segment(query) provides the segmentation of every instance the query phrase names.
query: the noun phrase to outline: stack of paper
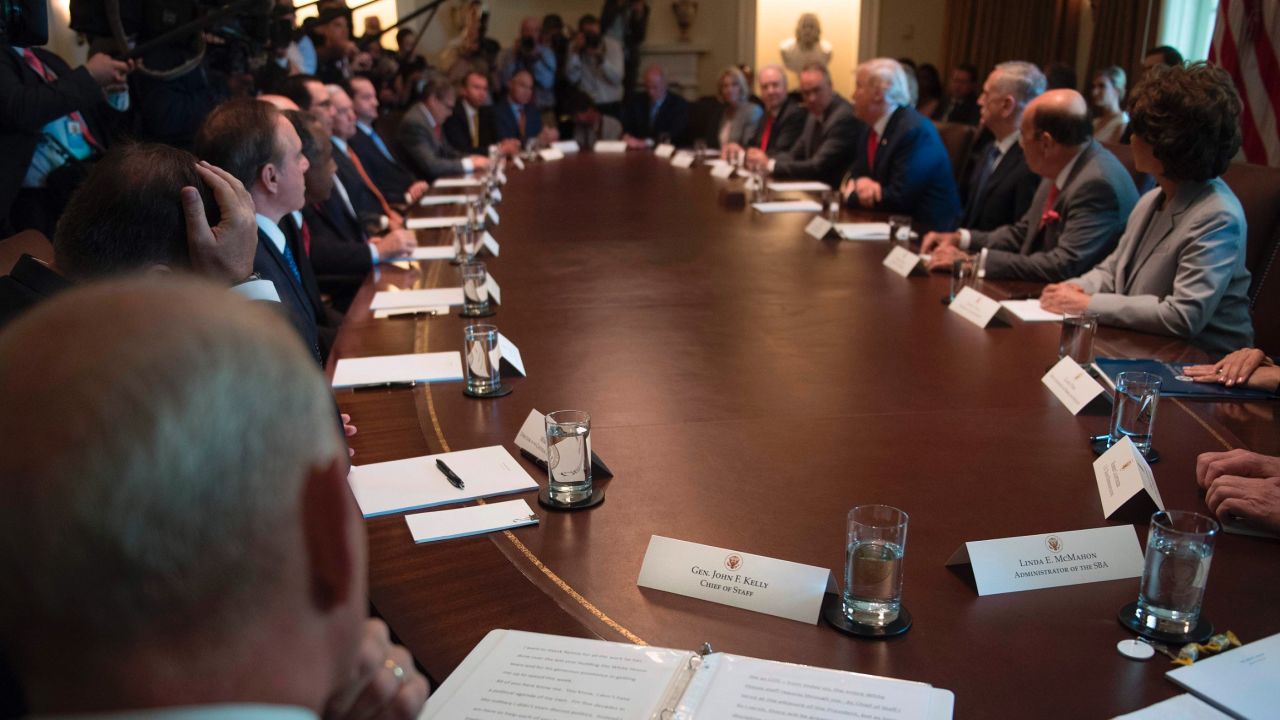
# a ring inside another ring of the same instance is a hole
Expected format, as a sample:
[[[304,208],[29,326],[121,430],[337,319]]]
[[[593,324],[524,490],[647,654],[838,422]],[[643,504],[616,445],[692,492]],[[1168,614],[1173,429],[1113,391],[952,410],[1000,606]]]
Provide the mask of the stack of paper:
[[[835,227],[840,236],[846,240],[861,241],[887,241],[889,237],[889,224],[885,222],[859,222],[855,223],[837,223]]]
[[[448,195],[425,195],[420,199],[418,204],[422,206],[427,206],[451,204],[465,204],[468,200],[468,196],[464,194],[450,194]]]
[[[457,351],[445,352],[395,355],[358,358],[345,358],[337,360],[332,384],[334,388],[373,387],[384,385],[424,382],[454,381],[463,379],[460,355]]]
[[[481,181],[474,177],[466,176],[468,177],[441,178],[433,183],[432,187],[436,189],[451,188],[459,188],[478,187],[482,185]]]
[[[538,523],[538,517],[530,508],[526,501],[521,499],[460,508],[407,515],[405,519],[416,544],[465,537]]]
[[[370,304],[370,310],[391,309],[399,309],[436,306],[442,305],[453,306],[463,305],[464,300],[462,288],[442,288],[396,291],[384,291],[376,292]]]
[[[1217,708],[1240,718],[1259,718],[1276,717],[1275,713],[1280,704],[1280,634],[1276,634],[1205,659],[1196,661],[1193,665],[1178,668],[1167,673],[1167,677]]]
[[[455,257],[455,251],[452,246],[417,246],[409,256],[408,259],[414,261],[449,260]],[[397,259],[392,259],[389,261],[394,261]]]
[[[821,205],[817,202],[809,200],[803,200],[799,201],[787,201],[757,202],[752,204],[753,208],[762,213],[813,212],[818,212],[822,210]]]
[[[449,228],[459,225],[465,224],[467,220],[466,216],[440,216],[438,217],[418,217],[408,218],[405,222],[405,227],[410,230],[430,229],[441,228]]]
[[[1013,313],[1018,319],[1024,322],[1061,322],[1063,318],[1062,314],[1050,312],[1042,309],[1038,298],[1033,299],[1011,300],[1002,301],[1000,305]]]
[[[376,310],[372,312],[374,319],[382,319],[415,315],[440,316],[448,315],[451,312],[449,306],[423,306],[421,307],[397,308]]]
[[[537,489],[537,484],[503,446],[486,447],[352,467],[347,479],[365,518],[488,497]],[[463,480],[464,488],[455,488],[435,464],[438,458]]]
[[[821,182],[815,181],[788,181],[782,182],[774,181],[770,181],[767,186],[771,191],[780,192],[824,192],[832,190],[831,186]]]

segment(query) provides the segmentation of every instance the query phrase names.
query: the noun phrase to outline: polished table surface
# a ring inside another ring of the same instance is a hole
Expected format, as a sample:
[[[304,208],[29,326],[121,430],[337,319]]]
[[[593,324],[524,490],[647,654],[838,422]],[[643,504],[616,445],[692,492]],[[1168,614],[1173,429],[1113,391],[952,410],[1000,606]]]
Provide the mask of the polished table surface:
[[[1106,414],[1070,415],[1039,382],[1056,357],[1059,325],[1018,323],[980,330],[942,307],[946,276],[901,278],[882,266],[888,242],[823,242],[802,233],[809,215],[765,215],[719,202],[720,182],[704,168],[679,169],[646,155],[576,156],[511,172],[496,229],[502,256],[486,259],[504,300],[492,322],[519,347],[529,372],[506,398],[478,400],[463,396],[460,383],[338,394],[360,431],[352,440],[357,465],[499,443],[516,455],[513,439],[530,410],[585,409],[592,414],[593,447],[615,473],[603,504],[587,512],[550,513],[524,493],[541,524],[481,537],[415,546],[401,515],[369,520],[371,601],[437,682],[443,680],[489,629],[502,627],[696,650],[706,641],[719,651],[921,681],[956,692],[956,717],[1103,717],[1134,710],[1177,693],[1161,657],[1143,664],[1118,655],[1114,644],[1130,635],[1115,621],[1118,608],[1137,598],[1137,578],[979,598],[969,575],[943,563],[965,541],[1109,526],[1102,513],[1086,438],[1106,430]],[[841,578],[847,509],[865,503],[891,503],[910,514],[903,601],[915,618],[908,634],[885,642],[852,639],[824,624],[808,625],[636,586],[648,539],[661,535],[829,568]],[[1280,454],[1272,403],[1199,403],[1165,398],[1159,408],[1154,445],[1164,457],[1153,468],[1166,507],[1205,511],[1193,477],[1197,453],[1240,446]],[[1204,616],[1248,642],[1280,631],[1280,543],[1226,534],[1218,542],[1204,603]],[[342,328],[335,357],[460,350],[465,319],[453,317],[372,320],[366,307],[377,289],[459,285],[454,267],[440,262],[382,270],[364,284]],[[1096,342],[1099,356],[1203,358],[1177,340],[1102,328]],[[442,233],[423,233],[422,242],[444,242]],[[1011,288],[989,283],[986,292],[998,296]],[[546,474],[520,459],[541,484]]]

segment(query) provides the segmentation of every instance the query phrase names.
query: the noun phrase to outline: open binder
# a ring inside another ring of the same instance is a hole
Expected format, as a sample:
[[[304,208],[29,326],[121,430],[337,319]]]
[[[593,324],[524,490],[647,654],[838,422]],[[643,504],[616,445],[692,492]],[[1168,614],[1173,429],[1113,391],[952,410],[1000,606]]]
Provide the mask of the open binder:
[[[631,720],[727,720],[731,718],[770,718],[801,709],[807,718],[875,718],[879,720],[949,720],[953,714],[954,693],[922,683],[719,653],[702,653],[500,629],[489,632],[430,698],[419,720],[438,718],[515,718],[604,717]]]

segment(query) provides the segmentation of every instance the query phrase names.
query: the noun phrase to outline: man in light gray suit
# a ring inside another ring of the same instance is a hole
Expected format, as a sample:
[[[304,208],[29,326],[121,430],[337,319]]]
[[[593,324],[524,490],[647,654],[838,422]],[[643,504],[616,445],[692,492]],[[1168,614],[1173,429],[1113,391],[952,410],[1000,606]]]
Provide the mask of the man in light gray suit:
[[[1151,333],[1181,337],[1209,350],[1227,351],[1252,345],[1253,335],[1247,292],[1251,277],[1245,266],[1246,221],[1240,203],[1220,177],[1241,144],[1238,116],[1242,106],[1229,77],[1223,70],[1200,63],[1187,67],[1165,68],[1151,73],[1134,91],[1131,108],[1133,161],[1137,170],[1154,175],[1158,186],[1141,198],[1115,251],[1092,270],[1066,282],[1046,287],[1041,296],[1041,307],[1054,312],[1095,312],[1103,323]]]
[[[408,110],[401,121],[397,134],[400,147],[419,173],[433,183],[438,177],[458,175],[486,170],[488,166],[488,157],[477,155],[464,157],[446,142],[442,133],[443,122],[452,115],[456,99],[456,90],[444,75],[437,72],[428,72],[423,98]]]
[[[1029,103],[1021,121],[1019,140],[1028,168],[1043,178],[1026,213],[1016,222],[988,232],[964,229],[948,233],[926,233],[921,252],[931,254],[929,269],[950,272],[955,260],[981,248],[987,248],[986,278],[1056,282],[1083,272],[1100,262],[1114,247],[1137,200],[1137,192],[1130,175],[1110,152],[1093,140],[1084,97],[1072,89],[1050,90]]]
[[[805,67],[800,74],[800,86],[804,104],[809,113],[803,132],[791,148],[779,152],[771,159],[765,151],[758,148],[749,148],[746,159],[748,167],[754,169],[767,165],[771,174],[780,179],[786,178],[823,181],[834,188],[839,186],[842,177],[852,164],[857,154],[857,142],[863,124],[854,116],[851,104],[834,92],[829,72],[825,66],[814,63]]]

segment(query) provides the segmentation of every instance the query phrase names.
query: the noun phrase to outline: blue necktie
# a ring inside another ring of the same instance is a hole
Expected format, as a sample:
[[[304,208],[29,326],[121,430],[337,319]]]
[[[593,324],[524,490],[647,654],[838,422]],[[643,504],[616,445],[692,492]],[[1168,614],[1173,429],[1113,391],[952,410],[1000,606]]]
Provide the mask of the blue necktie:
[[[287,241],[283,244],[282,253],[285,260],[293,277],[301,288],[302,282],[300,271]]]
[[[376,131],[371,129],[369,133],[374,143],[381,153],[389,160],[393,162],[395,161],[388,148]]]
[[[993,171],[1000,154],[998,146],[993,142],[985,155],[983,162],[979,168],[978,176],[974,185],[973,201],[976,201],[981,195]]]

